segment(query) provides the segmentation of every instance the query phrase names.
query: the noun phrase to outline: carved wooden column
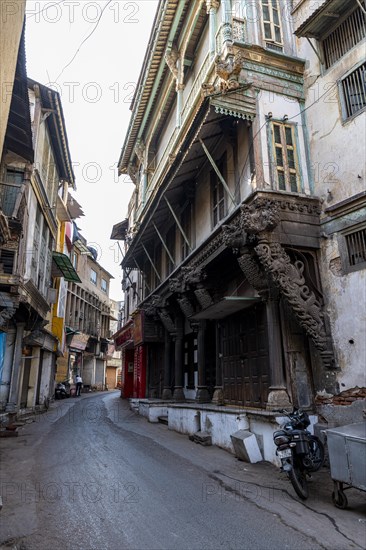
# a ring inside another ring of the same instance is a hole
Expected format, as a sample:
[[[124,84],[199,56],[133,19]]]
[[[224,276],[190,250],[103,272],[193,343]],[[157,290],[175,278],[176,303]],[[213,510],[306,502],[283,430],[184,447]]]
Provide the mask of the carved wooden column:
[[[200,320],[198,324],[197,343],[198,376],[198,383],[196,396],[195,400],[201,403],[210,402],[210,398],[206,384],[206,350],[205,348],[206,344],[205,340],[206,332],[206,320]]]
[[[220,339],[221,337],[219,328],[219,324],[220,323],[216,322],[216,374],[215,378],[216,380],[213,398],[212,397],[212,402],[217,405],[224,405],[224,397],[222,381],[222,355],[220,345]]]
[[[164,385],[162,395],[162,399],[168,400],[172,398],[171,385],[171,337],[170,333],[165,329],[164,353]]]
[[[218,0],[206,0],[207,13],[209,16],[209,51],[211,56],[215,55],[216,46],[215,42],[216,38],[216,23],[217,11],[220,5]]]
[[[183,380],[184,376],[183,369],[184,362],[183,361],[183,319],[181,315],[177,315],[176,320],[175,346],[175,378],[173,398],[176,401],[182,402],[185,401],[185,398],[183,390]]]
[[[270,385],[266,408],[270,410],[272,409],[285,408],[291,406],[289,397],[287,392],[286,383],[284,375],[284,369],[282,349],[282,341],[280,323],[279,300],[279,293],[274,287],[270,287],[265,297],[267,322],[269,355],[270,379]],[[264,292],[261,296],[264,297]]]

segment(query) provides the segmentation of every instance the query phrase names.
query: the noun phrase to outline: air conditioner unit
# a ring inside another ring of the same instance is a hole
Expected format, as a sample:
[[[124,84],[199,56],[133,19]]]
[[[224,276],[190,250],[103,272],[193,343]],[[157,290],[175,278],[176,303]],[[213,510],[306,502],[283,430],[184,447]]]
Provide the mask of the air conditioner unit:
[[[55,288],[49,287],[47,290],[47,301],[51,304],[55,304],[57,301],[57,289]]]

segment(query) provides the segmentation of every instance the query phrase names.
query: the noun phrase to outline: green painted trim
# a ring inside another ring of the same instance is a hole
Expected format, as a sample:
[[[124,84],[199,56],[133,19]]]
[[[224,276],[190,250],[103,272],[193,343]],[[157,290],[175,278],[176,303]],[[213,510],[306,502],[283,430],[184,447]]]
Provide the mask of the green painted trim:
[[[315,191],[315,184],[314,180],[312,167],[311,162],[311,157],[309,135],[307,125],[307,121],[305,109],[305,101],[299,101],[300,110],[301,116],[301,122],[303,130],[303,134],[306,160],[308,177],[310,192],[313,195]]]
[[[141,123],[137,138],[138,140],[142,136],[145,128],[146,122],[149,116],[153,101],[154,101],[158,86],[160,85],[161,77],[166,64],[165,60],[166,59],[162,58],[157,74],[155,78],[153,87],[150,94],[148,103],[145,109],[145,113]],[[180,0],[178,8],[176,12],[173,24],[166,43],[173,42],[174,37],[179,23],[179,21],[184,8],[185,2],[184,0]],[[144,88],[145,81],[142,85]]]

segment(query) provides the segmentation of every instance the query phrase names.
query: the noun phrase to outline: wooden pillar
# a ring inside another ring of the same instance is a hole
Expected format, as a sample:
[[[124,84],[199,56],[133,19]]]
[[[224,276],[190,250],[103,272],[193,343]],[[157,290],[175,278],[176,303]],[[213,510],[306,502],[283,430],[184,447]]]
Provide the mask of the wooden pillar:
[[[198,325],[197,344],[198,373],[198,384],[196,396],[196,401],[202,403],[211,401],[206,384],[206,350],[205,348],[206,344],[205,340],[206,332],[206,320],[201,320]]]
[[[165,331],[164,354],[164,385],[163,389],[162,398],[168,400],[172,398],[171,385],[171,366],[170,362],[171,358],[171,337],[168,331],[166,329]]]
[[[221,344],[221,340],[220,327],[219,322],[216,322],[216,328],[215,326],[216,334],[216,380],[213,398],[212,402],[217,405],[224,405],[224,398],[222,380],[223,375],[222,370],[222,361]]]
[[[185,398],[183,390],[183,375],[184,377],[183,368],[183,319],[181,315],[177,315],[176,322],[175,349],[175,378],[173,398],[176,401],[185,401]]]
[[[291,405],[286,388],[286,384],[284,376],[284,370],[282,348],[280,324],[279,301],[278,293],[275,289],[271,288],[267,294],[266,299],[266,307],[268,334],[269,350],[269,357],[270,377],[271,383],[267,403],[267,409],[272,409],[285,408]]]

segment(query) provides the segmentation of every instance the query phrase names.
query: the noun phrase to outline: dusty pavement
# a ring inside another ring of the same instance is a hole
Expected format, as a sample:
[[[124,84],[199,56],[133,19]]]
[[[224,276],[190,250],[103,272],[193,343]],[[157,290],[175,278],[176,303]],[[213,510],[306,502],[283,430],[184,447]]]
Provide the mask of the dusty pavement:
[[[0,515],[0,549],[24,550],[28,548],[23,535],[32,532],[37,521],[37,512],[33,495],[27,494],[27,488],[19,487],[15,482],[19,477],[19,472],[26,473],[30,480],[35,466],[33,457],[38,456],[46,437],[50,438],[56,422],[66,417],[73,422],[78,422],[74,412],[80,410],[90,423],[98,424],[102,405],[115,434],[130,432],[144,437],[164,449],[190,464],[192,469],[197,468],[205,471],[208,477],[201,487],[201,500],[203,504],[219,506],[224,514],[231,509],[232,501],[250,503],[256,507],[259,516],[266,523],[271,516],[275,522],[294,529],[299,535],[299,540],[314,540],[311,548],[354,549],[366,547],[366,510],[365,493],[352,489],[348,491],[349,508],[345,510],[336,509],[331,501],[332,483],[328,470],[324,469],[314,475],[310,488],[310,498],[305,502],[300,502],[286,478],[282,476],[275,467],[268,463],[248,464],[238,461],[229,453],[215,447],[203,447],[190,441],[187,436],[170,431],[166,425],[149,423],[129,410],[128,403],[120,399],[118,391],[100,395],[100,401],[95,400],[95,395],[85,394],[78,400],[72,399],[53,403],[47,413],[33,417],[19,430],[19,437],[0,440],[1,477],[3,500],[3,509]],[[70,452],[70,465],[79,458]],[[56,441],[55,445],[62,445],[64,441]],[[309,550],[309,546],[303,546],[304,550]],[[86,550],[88,546],[80,545]]]

